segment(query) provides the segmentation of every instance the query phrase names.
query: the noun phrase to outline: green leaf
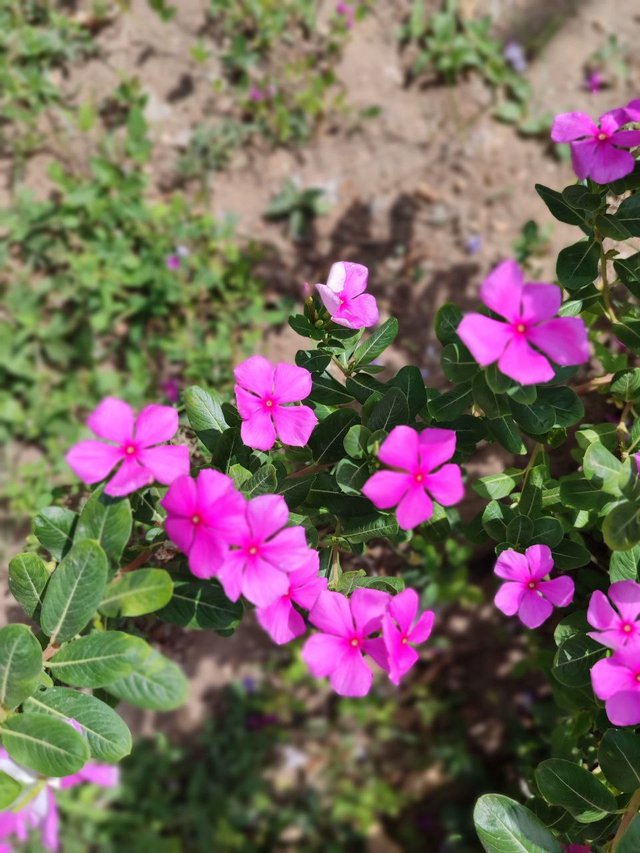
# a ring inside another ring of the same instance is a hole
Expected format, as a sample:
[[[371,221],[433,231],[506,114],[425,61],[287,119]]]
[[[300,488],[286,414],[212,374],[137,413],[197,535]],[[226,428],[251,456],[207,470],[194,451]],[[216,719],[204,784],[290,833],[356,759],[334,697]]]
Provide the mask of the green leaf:
[[[19,624],[11,624],[0,629],[0,706],[8,710],[14,709],[36,690],[39,683],[43,664],[41,647],[32,632],[27,626]]]
[[[532,521],[529,517],[522,515],[518,515],[509,522],[506,533],[506,541],[511,545],[515,547],[522,548],[526,547],[529,543],[533,535],[534,526]]]
[[[604,785],[589,772],[573,762],[560,759],[549,759],[544,761],[536,768],[535,775],[536,782],[542,796],[551,804],[561,806],[571,813],[579,823],[592,823],[601,819],[607,814],[617,810],[616,800]]]
[[[313,454],[314,460],[319,464],[326,464],[338,461],[343,456],[343,442],[350,428],[359,421],[358,415],[352,410],[343,409],[332,413],[316,427],[309,440],[309,446]]]
[[[7,811],[16,800],[23,790],[23,786],[5,773],[0,771],[0,812]]]
[[[623,241],[629,238],[631,235],[626,225],[617,218],[617,216],[607,213],[599,213],[595,219],[594,225],[600,232],[602,236],[610,238],[617,241]]]
[[[640,787],[640,735],[628,730],[610,729],[605,732],[598,751],[598,762],[607,780],[621,792],[632,793]]]
[[[637,297],[640,296],[640,251],[628,257],[615,260],[613,264],[616,273],[620,279],[627,287],[632,294]]]
[[[557,651],[554,661],[554,676],[563,684],[570,687],[582,687],[590,684],[590,669],[606,652],[602,645],[584,634],[576,633],[563,642]]]
[[[614,376],[610,388],[610,392],[621,401],[632,401],[637,400],[640,396],[640,368],[635,368],[628,370],[618,371]]]
[[[443,372],[448,379],[455,383],[465,382],[473,379],[480,369],[478,364],[471,354],[463,344],[459,342],[455,342],[446,345],[443,349],[441,355],[441,364]]]
[[[94,540],[102,547],[112,565],[118,565],[129,539],[132,529],[132,515],[129,500],[110,498],[100,491],[96,491],[88,500],[79,516],[74,536],[75,540],[89,539]]]
[[[41,606],[43,593],[50,576],[42,559],[34,553],[24,553],[16,556],[9,562],[9,588],[14,597],[21,605],[28,616],[35,617]]]
[[[615,505],[605,517],[602,530],[605,542],[612,550],[619,551],[629,550],[640,542],[640,505],[626,501]]]
[[[79,687],[100,688],[131,673],[142,652],[150,649],[143,640],[119,631],[94,632],[74,640],[64,645],[46,664],[51,675],[64,683]]]
[[[458,385],[449,391],[429,401],[428,406],[429,414],[436,420],[440,422],[454,420],[464,413],[471,405],[473,400],[470,382]]]
[[[343,444],[345,452],[353,459],[364,459],[367,455],[367,445],[372,433],[367,427],[357,424],[350,428],[345,437]]]
[[[52,506],[46,507],[39,511],[34,520],[34,533],[44,548],[48,550],[52,557],[59,561],[71,546],[74,529],[77,519],[77,514],[71,510],[63,507]]]
[[[435,329],[436,335],[441,344],[446,345],[458,341],[457,328],[462,318],[462,313],[459,307],[452,303],[446,303],[437,311],[435,321]]]
[[[242,485],[242,491],[246,498],[252,498],[261,495],[274,493],[278,487],[277,474],[275,466],[271,464],[268,464],[263,466]]]
[[[585,186],[578,184],[574,184],[564,189],[561,194],[563,198],[570,206],[579,210],[594,211],[599,209],[603,205],[604,197],[595,193],[591,193]]]
[[[41,628],[55,645],[70,639],[88,624],[95,612],[102,597],[107,580],[108,570],[107,558],[103,550],[96,542],[89,540],[81,540],[76,542],[53,573],[46,590],[41,613]]]
[[[355,368],[369,364],[388,348],[395,339],[398,333],[398,322],[395,317],[391,317],[380,326],[365,340],[356,349],[352,359],[352,363]]]
[[[399,531],[398,523],[394,515],[371,514],[366,516],[350,518],[339,535],[341,539],[346,539],[350,544],[363,543],[375,538],[391,538],[396,536]]]
[[[487,504],[482,514],[482,525],[489,536],[499,542],[505,541],[507,534],[507,525],[511,520],[513,516],[513,511],[494,500]]]
[[[555,426],[569,427],[582,420],[584,416],[584,407],[582,402],[576,393],[571,389],[565,386],[557,386],[553,387],[543,387],[538,390],[538,398],[543,402],[549,405],[555,410]]]
[[[494,419],[510,414],[510,407],[509,398],[504,394],[497,393],[491,389],[487,382],[484,374],[480,373],[474,379],[472,385],[473,397],[476,404],[483,411],[487,418]]]
[[[43,714],[20,714],[4,721],[0,726],[0,734],[4,746],[12,759],[22,765],[48,777],[60,777],[70,775],[78,771],[91,758],[87,740],[67,723]]]
[[[113,763],[118,762],[131,752],[132,742],[130,731],[119,715],[108,705],[95,697],[69,688],[56,687],[40,692],[26,701],[24,709],[25,713],[49,714],[64,720],[72,719],[81,726],[87,739],[92,758],[98,761]]]
[[[135,617],[156,611],[163,607],[170,601],[173,590],[173,584],[170,574],[164,570],[155,568],[148,568],[126,573],[109,584],[99,605],[99,610],[108,617]]]
[[[640,561],[640,544],[627,551],[616,551],[611,554],[609,569],[610,580],[612,583],[622,580],[638,580],[638,568]]]
[[[336,481],[341,490],[346,493],[360,495],[362,491],[362,487],[369,476],[369,465],[367,461],[363,461],[358,464],[349,459],[342,459],[337,465],[335,469],[334,474]]]
[[[561,250],[558,256],[556,267],[556,276],[561,285],[569,290],[576,290],[595,281],[598,275],[600,252],[599,242],[591,239],[580,241]]]
[[[625,831],[615,849],[615,853],[637,853],[640,848],[640,814],[635,816]]]
[[[176,664],[155,650],[151,650],[150,654],[141,661],[130,675],[106,685],[106,690],[119,699],[135,706],[151,710],[166,711],[173,710],[183,704],[186,699],[188,691],[188,681]]]
[[[331,406],[353,403],[353,397],[346,388],[331,376],[314,376],[312,390],[310,398],[313,402]]]
[[[481,478],[472,485],[473,490],[482,497],[491,500],[499,500],[509,495],[514,489],[523,476],[522,471],[515,469],[508,469],[506,471],[486,476]]]
[[[528,452],[526,446],[515,422],[511,417],[500,417],[487,422],[489,431],[498,442],[506,449],[515,454],[520,455],[524,455]]]
[[[610,501],[610,497],[600,490],[596,484],[586,479],[580,474],[576,473],[563,478],[560,484],[560,500],[566,506],[581,510],[600,510]]]
[[[590,552],[581,544],[565,537],[558,545],[552,547],[552,553],[556,569],[569,570],[582,567],[590,562],[591,558]]]
[[[226,632],[236,628],[242,619],[243,609],[241,602],[232,602],[228,599],[217,581],[177,580],[174,583],[174,593],[168,605],[156,614],[161,620],[187,628],[206,629]]]
[[[621,342],[625,344],[636,354],[640,353],[640,320],[630,317],[620,317],[619,322],[612,325],[612,330],[615,335]]]
[[[539,544],[545,544],[552,548],[557,547],[563,538],[564,533],[562,525],[556,518],[549,516],[543,516],[534,519],[534,531],[529,543],[530,545]]]
[[[303,367],[312,373],[321,374],[327,368],[331,361],[331,355],[318,350],[306,351],[302,350],[298,350],[295,357],[296,365]]]
[[[615,218],[617,222],[623,225],[632,236],[640,236],[640,195],[634,194],[623,200],[615,214]]]
[[[367,420],[366,426],[372,431],[381,430],[390,431],[394,426],[407,423],[409,419],[409,412],[407,400],[405,396],[401,390],[397,388],[390,388],[378,402],[374,406]]]
[[[594,442],[588,446],[583,459],[583,469],[586,478],[596,486],[609,494],[620,495],[619,481],[622,463],[600,443]]]
[[[209,450],[213,450],[221,434],[228,428],[221,403],[221,399],[215,390],[209,392],[198,386],[192,386],[184,391],[184,400],[187,417],[198,438]]]
[[[506,796],[491,794],[480,796],[475,806],[473,816],[476,831],[486,853],[562,853],[562,846],[558,841],[530,810]]]
[[[586,221],[585,216],[568,204],[561,194],[551,189],[540,184],[535,184],[536,191],[546,205],[553,216],[560,221],[571,225],[586,226]]]
[[[423,378],[418,367],[407,365],[400,369],[394,378],[389,381],[388,388],[399,388],[403,393],[406,399],[409,410],[409,414],[411,418],[415,417],[427,403],[427,395]]]
[[[346,388],[348,393],[359,402],[364,404],[372,395],[376,394],[381,397],[385,390],[385,385],[366,373],[360,373],[355,376],[349,377],[346,382]]]
[[[512,400],[511,403],[511,408],[514,419],[525,432],[535,436],[541,435],[547,432],[554,426],[555,420],[555,411],[551,406],[539,399],[532,404],[528,405],[520,404]]]

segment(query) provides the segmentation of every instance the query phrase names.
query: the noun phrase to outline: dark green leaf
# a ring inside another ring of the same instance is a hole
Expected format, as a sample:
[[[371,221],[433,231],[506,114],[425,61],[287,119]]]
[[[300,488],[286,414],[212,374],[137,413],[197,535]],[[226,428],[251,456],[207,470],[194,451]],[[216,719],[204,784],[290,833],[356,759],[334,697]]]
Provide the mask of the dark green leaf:
[[[536,816],[525,807],[511,799],[501,795],[487,794],[480,797],[476,804],[473,815],[476,831],[486,853],[562,853],[562,846]]]
[[[458,385],[449,391],[431,400],[428,405],[429,414],[436,420],[442,422],[456,419],[464,413],[471,405],[473,401],[471,387],[471,383],[464,383]]]
[[[9,562],[9,587],[11,592],[29,616],[37,618],[42,602],[43,593],[50,576],[44,563],[40,557],[33,553],[24,553],[16,556]]]
[[[572,762],[559,759],[549,759],[540,763],[535,772],[535,779],[541,794],[551,804],[565,807],[580,823],[591,823],[599,820],[607,814],[615,811],[617,807],[616,800],[608,790],[593,774]]]
[[[74,540],[88,539],[95,540],[102,548],[113,565],[117,565],[130,538],[132,527],[132,515],[129,500],[110,498],[100,491],[96,491],[88,500],[79,516],[74,535]]]
[[[640,506],[633,502],[625,501],[614,506],[604,519],[602,530],[605,542],[612,550],[619,551],[629,550],[640,542]]]
[[[374,406],[367,420],[366,425],[372,432],[378,430],[390,431],[394,426],[407,423],[409,419],[409,412],[407,400],[403,392],[397,388],[390,388],[378,402]]]
[[[569,570],[582,567],[590,562],[591,557],[590,553],[583,545],[565,537],[560,543],[552,548],[552,554],[555,564],[556,569]]]
[[[393,379],[389,381],[388,387],[398,388],[403,392],[408,404],[410,417],[415,417],[420,410],[427,404],[427,396],[424,381],[419,369],[414,366],[408,365],[401,368]]]
[[[535,188],[538,194],[544,202],[553,216],[560,221],[571,225],[586,226],[586,221],[585,216],[568,204],[561,194],[551,189],[540,184],[536,184]]]
[[[206,629],[226,632],[236,628],[242,619],[243,609],[241,602],[232,602],[228,599],[217,581],[176,580],[174,584],[174,593],[168,605],[156,614],[161,620],[187,628]]]
[[[630,235],[635,236],[640,236],[640,195],[634,194],[623,200],[618,209],[615,215],[615,219],[626,228]]]
[[[385,350],[386,350],[395,339],[398,332],[398,322],[396,318],[391,317],[375,330],[367,339],[360,343],[355,352],[352,359],[353,364],[356,368],[363,365],[367,365],[375,359]]]
[[[247,480],[242,485],[241,490],[246,498],[251,498],[265,494],[273,494],[277,489],[278,482],[276,469],[274,465],[268,464],[263,466]]]
[[[628,793],[632,793],[640,787],[640,735],[628,730],[610,729],[605,732],[598,751],[598,762],[607,780],[619,790]]]
[[[358,416],[355,411],[343,409],[335,412],[330,415],[316,427],[309,440],[309,445],[315,460],[318,464],[325,464],[337,461],[342,457],[344,439],[350,428],[359,420]]]
[[[63,507],[52,506],[46,507],[39,511],[34,520],[34,533],[44,548],[48,550],[52,557],[59,561],[71,546],[75,524],[77,520],[77,514],[71,510]]]
[[[556,276],[561,285],[569,290],[576,290],[596,280],[598,274],[600,255],[600,248],[598,242],[594,240],[582,240],[561,250],[558,256],[556,267]]]
[[[582,687],[590,684],[590,669],[606,652],[602,645],[593,640],[585,634],[577,633],[569,637],[560,645],[554,660],[554,675],[562,683],[570,687]]]

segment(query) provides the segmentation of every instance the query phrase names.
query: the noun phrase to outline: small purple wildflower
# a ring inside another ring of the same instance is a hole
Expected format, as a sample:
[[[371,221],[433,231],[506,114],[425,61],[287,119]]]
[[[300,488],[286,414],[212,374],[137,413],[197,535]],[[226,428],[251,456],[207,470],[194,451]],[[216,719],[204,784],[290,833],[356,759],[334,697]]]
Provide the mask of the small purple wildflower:
[[[467,239],[465,243],[465,248],[468,254],[473,256],[477,254],[481,249],[483,244],[483,240],[482,235],[474,234]]]
[[[584,83],[586,89],[592,94],[599,92],[604,86],[604,79],[602,73],[597,70],[587,72]]]
[[[161,390],[169,402],[176,404],[178,402],[180,390],[180,385],[177,379],[173,377],[171,377],[162,381],[160,385]]]
[[[524,48],[519,42],[513,41],[509,41],[504,48],[503,55],[508,64],[518,73],[524,73],[526,70],[528,65]]]
[[[250,88],[249,95],[249,99],[254,102],[261,102],[265,100],[265,92],[253,83]]]
[[[167,269],[171,271],[176,271],[180,269],[181,265],[181,261],[180,257],[176,254],[171,254],[166,257],[165,262]]]
[[[347,29],[353,28],[355,21],[356,7],[350,3],[344,2],[341,0],[336,5],[335,9],[336,13],[344,18],[344,22]]]

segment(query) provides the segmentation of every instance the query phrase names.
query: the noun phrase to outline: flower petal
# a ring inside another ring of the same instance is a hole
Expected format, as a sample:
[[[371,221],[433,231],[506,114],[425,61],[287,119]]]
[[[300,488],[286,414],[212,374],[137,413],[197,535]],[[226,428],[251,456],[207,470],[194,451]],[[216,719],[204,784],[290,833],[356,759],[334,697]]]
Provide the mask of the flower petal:
[[[419,433],[419,457],[421,466],[427,471],[432,471],[450,459],[456,451],[456,434],[454,430],[439,428],[428,428]]]
[[[196,527],[191,520],[183,517],[169,516],[165,522],[165,527],[167,534],[173,543],[182,551],[187,554],[191,549],[196,530]]]
[[[640,692],[636,690],[619,692],[613,695],[606,702],[606,711],[610,722],[617,726],[634,726],[640,724]]]
[[[424,611],[419,618],[409,634],[409,642],[415,645],[425,642],[431,634],[435,618],[435,613],[432,611]]]
[[[513,333],[509,325],[477,313],[470,313],[464,316],[457,329],[457,334],[476,360],[481,366],[486,366],[498,360],[513,337]]]
[[[250,357],[235,367],[234,374],[237,384],[261,397],[273,394],[274,372],[274,367],[271,362],[262,356],[255,355]]]
[[[501,552],[496,562],[494,569],[494,573],[499,577],[514,581],[526,582],[531,579],[531,575],[528,561],[526,556],[512,549],[508,549]]]
[[[424,476],[424,486],[430,496],[443,506],[451,506],[459,502],[464,497],[464,489],[460,467],[455,464],[446,464],[437,471],[428,474]]]
[[[542,544],[531,546],[525,550],[525,554],[529,567],[530,577],[535,580],[539,580],[547,575],[552,571],[554,564],[553,558],[549,546]]]
[[[297,570],[289,575],[290,581],[290,596],[293,601],[302,607],[307,610],[311,610],[318,598],[321,592],[327,589],[328,582],[327,578],[318,576],[318,565],[319,561],[317,551],[310,552],[316,556],[313,574],[309,575],[306,569]]]
[[[241,552],[232,550],[227,553],[221,566],[216,567],[211,564],[207,567],[211,570],[208,577],[216,576],[223,588],[226,596],[232,601],[238,601],[242,592],[242,584],[246,561],[245,555]],[[194,571],[192,566],[190,565],[192,572]]]
[[[520,315],[521,298],[523,283],[523,273],[515,260],[508,259],[496,266],[482,283],[480,290],[480,295],[483,303],[493,311],[508,320],[514,322],[518,320]]]
[[[433,511],[433,503],[424,490],[419,484],[410,488],[402,499],[397,509],[396,514],[399,525],[402,529],[407,530],[412,528],[431,518]]]
[[[284,572],[292,572],[305,566],[310,558],[311,549],[307,546],[305,529],[300,526],[286,527],[268,541],[263,543],[260,550],[263,558]]]
[[[335,669],[336,663],[345,653],[349,647],[347,641],[341,637],[324,633],[316,633],[309,637],[303,646],[301,656],[313,676],[318,677],[326,677]]]
[[[176,515],[190,519],[197,512],[198,496],[196,480],[189,476],[184,476],[174,480],[163,499],[160,502],[170,515]]]
[[[631,173],[635,166],[635,159],[631,153],[615,148],[612,144],[602,143],[596,147],[589,176],[599,184],[605,184],[619,179]]]
[[[404,470],[410,470],[419,463],[419,453],[418,449],[419,443],[418,433],[409,426],[396,426],[391,431],[380,447],[378,454],[378,458],[387,465]]]
[[[499,588],[494,598],[494,604],[501,612],[508,616],[513,616],[518,611],[524,594],[525,588],[522,583],[508,581]]]
[[[518,615],[523,624],[529,628],[534,629],[538,627],[548,619],[553,610],[553,605],[545,598],[531,590],[525,589],[521,602]]]
[[[372,683],[372,672],[365,662],[360,650],[355,648],[350,648],[339,661],[330,676],[330,683],[336,693],[343,696],[360,697],[368,694]]]
[[[104,479],[123,457],[119,448],[97,440],[85,440],[79,442],[70,449],[65,456],[67,463],[79,479],[88,484],[96,483]]]
[[[243,388],[236,384],[234,388],[238,410],[241,418],[245,420],[250,418],[257,413],[264,411],[263,404],[261,398]]]
[[[263,411],[258,411],[249,418],[243,421],[241,427],[241,437],[244,444],[254,449],[265,451],[270,450],[274,445],[276,438],[276,434],[273,422],[271,416]]]
[[[629,130],[625,131],[616,131],[611,138],[611,142],[617,146],[628,148],[634,147],[640,145],[640,131],[636,130]],[[635,121],[640,120],[640,116]]]
[[[347,274],[347,269],[346,262],[340,261],[332,264],[327,280],[326,287],[333,293],[340,293],[344,290]]]
[[[412,479],[408,474],[389,471],[380,471],[373,474],[364,484],[362,488],[363,493],[377,508],[386,509],[398,505],[412,483]]]
[[[568,142],[579,139],[582,137],[597,134],[598,127],[594,120],[588,115],[582,112],[568,112],[557,115],[553,121],[551,131],[551,139],[555,142]]]
[[[267,607],[255,609],[258,622],[276,644],[283,645],[304,634],[306,629],[304,618],[296,611],[288,597],[283,596]]]
[[[353,619],[348,601],[342,594],[331,591],[323,591],[319,596],[309,615],[310,622],[323,632],[342,637],[346,637],[352,634],[354,630]]]
[[[640,614],[640,584],[630,580],[626,580],[612,584],[609,589],[608,593],[609,597],[625,621],[634,622]]]
[[[633,672],[621,663],[616,651],[612,657],[602,659],[596,662],[591,669],[591,681],[595,695],[600,699],[605,700],[617,693],[633,689],[633,684],[636,683]]]
[[[368,279],[368,268],[362,264],[350,262],[341,262],[344,269],[344,281],[342,289],[346,295],[350,298],[358,296],[366,290]],[[328,284],[331,279],[331,271],[330,273]]]
[[[526,323],[537,323],[555,317],[560,307],[562,300],[561,289],[555,285],[540,283],[528,283],[523,288],[522,299],[521,319]]]
[[[274,376],[274,394],[279,403],[293,402],[297,402],[305,399],[311,393],[312,385],[312,377],[310,372],[304,368],[282,362],[276,365]]]
[[[365,637],[372,633],[381,629],[381,619],[387,608],[390,597],[388,593],[379,590],[358,588],[353,593],[350,599],[351,611],[356,629]]]
[[[398,624],[403,633],[408,633],[415,618],[418,610],[419,602],[419,598],[417,592],[411,588],[407,588],[391,598],[388,605],[388,609],[390,614]]]
[[[333,315],[332,319],[337,323],[353,329],[365,328],[369,328],[376,325],[379,319],[379,312],[376,299],[373,295],[365,293],[346,303]]]
[[[284,498],[280,495],[267,494],[259,496],[248,501],[246,508],[246,518],[253,537],[257,540],[262,541],[266,540],[278,531],[285,527],[289,518],[289,510]]]
[[[568,318],[562,317],[547,321],[529,330],[528,339],[558,365],[565,366],[582,364],[589,360],[589,350],[587,330],[581,318]]]
[[[122,400],[112,397],[106,397],[87,418],[87,426],[99,437],[122,444],[132,439],[134,432],[134,413],[131,407]]]
[[[266,607],[271,605],[279,598],[287,594],[289,589],[289,581],[287,575],[269,562],[260,558],[247,560],[245,565],[242,583],[242,595],[258,607]]]
[[[204,527],[199,527],[195,531],[191,547],[189,551],[189,568],[194,575],[201,578],[210,578],[218,575],[227,557],[228,549],[226,542],[222,539],[217,531]]]
[[[284,406],[276,405],[273,409],[273,419],[278,437],[284,444],[296,447],[302,447],[306,445],[310,436],[318,422],[316,415],[310,407],[304,405],[296,406]]]
[[[544,596],[556,607],[565,607],[572,601],[575,589],[574,582],[572,579],[566,576],[561,576],[554,579],[540,582],[538,587]]]
[[[341,304],[339,298],[336,294],[336,292],[327,285],[317,283],[316,288],[320,296],[320,298],[324,306],[332,317],[339,311]]]
[[[571,143],[570,148],[573,169],[579,179],[583,180],[591,175],[594,160],[597,150],[597,142],[591,137],[583,140]]]
[[[608,599],[602,591],[597,590],[592,593],[589,604],[587,614],[587,619],[590,625],[599,630],[607,630],[612,628],[616,623],[618,618]]]
[[[177,411],[169,406],[151,404],[141,410],[135,422],[135,439],[137,444],[142,447],[147,447],[170,440],[177,432],[179,425],[179,419]]]
[[[151,471],[141,466],[133,459],[129,459],[125,458],[114,476],[105,486],[104,493],[112,497],[123,497],[149,485],[153,482],[153,475]]]
[[[501,372],[523,385],[530,385],[550,381],[555,376],[554,371],[546,358],[531,348],[524,337],[514,336],[499,360],[498,365]],[[538,329],[534,329],[528,334],[530,335]]]
[[[165,485],[169,485],[176,479],[189,473],[190,467],[189,447],[181,445],[167,445],[158,447],[142,449],[138,454],[138,459],[141,464],[150,471],[155,480]]]

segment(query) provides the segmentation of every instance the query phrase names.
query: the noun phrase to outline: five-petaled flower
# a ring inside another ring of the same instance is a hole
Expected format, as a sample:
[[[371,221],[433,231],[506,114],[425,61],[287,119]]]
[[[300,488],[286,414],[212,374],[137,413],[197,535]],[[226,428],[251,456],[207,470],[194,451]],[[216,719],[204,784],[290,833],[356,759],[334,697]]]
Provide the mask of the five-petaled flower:
[[[318,559],[314,556],[315,552],[311,552],[311,557],[307,565],[287,575],[289,587],[288,591],[276,599],[270,606],[257,608],[256,615],[259,623],[277,645],[285,644],[304,634],[306,629],[305,620],[295,607],[294,603],[308,611],[312,609],[320,593],[327,589],[327,579],[318,575]]]
[[[450,506],[462,500],[464,492],[460,467],[453,463],[443,464],[454,455],[456,444],[456,434],[452,429],[428,428],[419,433],[409,426],[396,426],[389,434],[378,451],[380,461],[396,470],[375,472],[364,485],[362,491],[378,508],[385,509],[397,506],[396,516],[400,527],[407,530],[431,518],[433,511],[432,498],[444,506]]]
[[[389,599],[387,610],[382,619],[382,634],[388,658],[389,679],[397,685],[402,677],[413,667],[419,656],[413,647],[426,641],[431,633],[435,616],[432,611],[425,611],[417,618],[419,602],[418,594],[412,588],[408,588]]]
[[[514,260],[506,260],[497,266],[481,285],[481,298],[484,304],[508,322],[502,322],[478,313],[471,313],[464,316],[457,329],[457,334],[480,365],[486,366],[497,361],[499,369],[506,375],[524,386],[549,381],[556,375],[549,359],[562,366],[577,365],[588,361],[589,355],[587,332],[583,320],[577,317],[556,317],[562,301],[561,289],[555,285],[542,283],[525,283],[521,269]],[[544,355],[531,348],[533,343]]]
[[[322,632],[314,634],[306,641],[302,651],[302,656],[312,675],[319,678],[329,676],[332,688],[340,695],[356,697],[363,696],[369,692],[372,682],[372,672],[362,656],[367,654],[383,669],[388,670],[387,654],[382,637],[370,637],[380,631],[389,596],[381,591],[357,588],[349,599],[337,592],[327,591],[321,592],[309,615],[309,620]]]
[[[317,284],[316,288],[325,307],[329,313],[334,323],[353,329],[358,329],[372,327],[378,322],[379,316],[376,300],[371,294],[365,293],[368,279],[368,268],[360,264],[349,262],[337,262],[332,265],[326,284]]]
[[[193,574],[202,578],[209,578],[216,575],[226,557],[229,546],[228,530],[230,526],[244,519],[245,499],[235,488],[231,478],[217,471],[206,469],[199,472],[197,478],[183,476],[174,481],[161,502],[167,513],[165,525],[168,536],[188,557],[189,567]]]
[[[546,621],[553,611],[553,607],[565,607],[572,601],[574,593],[574,581],[566,575],[544,581],[551,572],[554,565],[550,548],[546,545],[531,545],[523,554],[511,549],[503,551],[499,556],[494,569],[495,575],[506,580],[499,589],[494,600],[495,605],[507,616],[518,615],[523,624],[529,628],[537,628]]]
[[[246,502],[244,514],[226,523],[226,534],[232,547],[216,575],[231,601],[237,601],[241,595],[259,607],[267,607],[289,592],[290,585],[287,574],[313,564],[317,573],[319,562],[318,552],[307,547],[305,528],[301,526],[286,527],[289,517],[289,510],[283,497],[278,495],[263,495]]]
[[[573,168],[578,178],[582,180],[588,177],[600,184],[605,184],[619,179],[632,172],[635,165],[634,156],[626,149],[640,145],[640,131],[619,129],[626,123],[634,119],[629,117],[623,108],[603,114],[597,123],[587,114],[580,112],[568,112],[556,116],[551,127],[551,138],[554,142],[570,144]]]
[[[46,779],[13,761],[4,749],[0,747],[0,771],[21,784],[24,788],[20,796],[25,803],[21,809],[18,804],[12,809],[0,812],[0,850],[11,851],[12,847],[1,842],[14,839],[22,844],[27,841],[30,829],[39,829],[43,848],[54,853],[60,849],[58,811],[56,801],[55,790],[73,787],[83,783],[89,783],[108,788],[117,786],[119,779],[119,772],[117,767],[90,761],[79,771],[67,777]]]
[[[189,472],[189,447],[181,445],[153,446],[171,439],[178,430],[179,422],[177,411],[169,406],[149,405],[142,409],[136,419],[133,409],[125,402],[116,398],[106,397],[87,419],[87,424],[94,434],[106,441],[86,440],[80,441],[68,451],[65,458],[76,475],[87,484],[93,484],[102,480],[119,464],[118,471],[105,487],[104,493],[113,497],[120,497],[131,493],[156,481],[168,486],[177,478]]]
[[[610,585],[607,596],[599,590],[593,591],[589,604],[587,615],[588,623],[597,630],[588,635],[605,646],[615,649],[640,640],[640,622],[638,618],[640,614],[640,584],[631,580],[623,580]]]
[[[249,358],[235,368],[234,373],[236,381],[235,392],[238,409],[242,419],[241,436],[244,443],[251,448],[264,451],[270,450],[278,437],[284,444],[297,447],[305,445],[317,423],[316,415],[310,407],[303,405],[297,406],[285,405],[303,400],[311,394],[312,380],[309,370],[285,363],[272,364],[266,358],[257,355]]]
[[[637,641],[615,649],[613,656],[597,661],[591,669],[591,680],[594,693],[599,699],[604,700],[607,715],[612,725],[627,726],[640,724],[640,647]]]

